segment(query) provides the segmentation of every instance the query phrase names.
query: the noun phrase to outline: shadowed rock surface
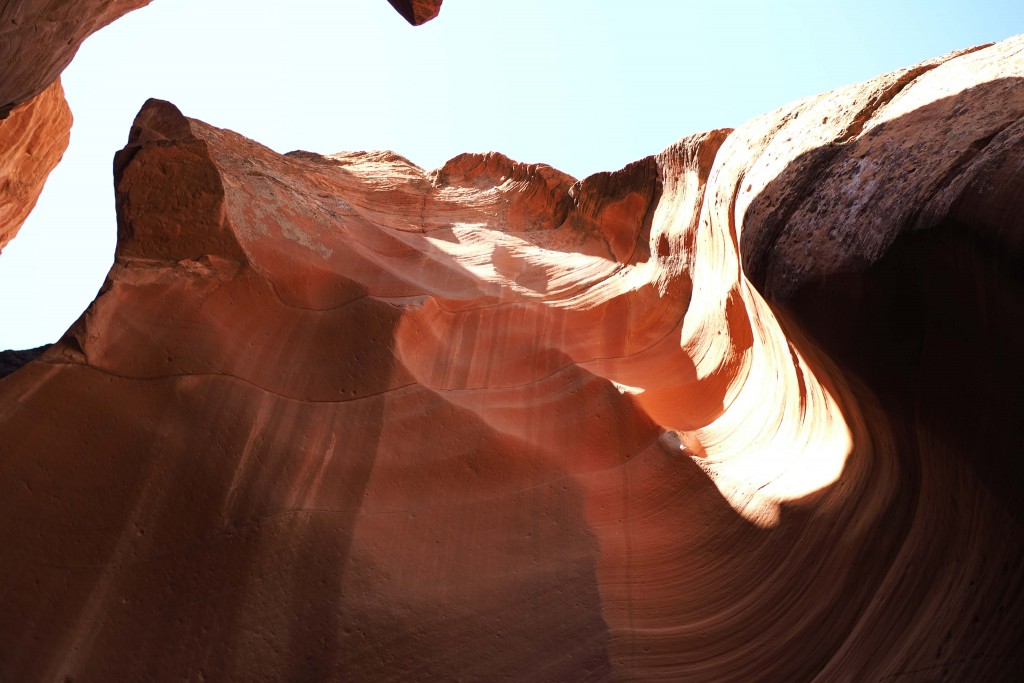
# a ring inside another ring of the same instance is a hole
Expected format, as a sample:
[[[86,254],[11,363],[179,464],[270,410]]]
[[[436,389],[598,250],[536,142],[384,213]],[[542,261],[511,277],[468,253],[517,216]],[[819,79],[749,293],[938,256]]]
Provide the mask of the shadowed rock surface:
[[[411,24],[416,25],[422,24],[436,17],[441,9],[442,0],[388,0],[393,7]]]
[[[1013,40],[934,61],[794,104],[740,127],[687,137],[660,154],[579,182],[545,165],[517,163],[499,154],[463,155],[428,173],[392,152],[280,155],[234,133],[186,118],[168,102],[147,102],[114,164],[119,237],[115,263],[97,299],[60,342],[0,384],[0,680],[377,680],[1016,681],[1023,666],[1024,535],[1019,498],[1022,312],[1021,225],[1024,40]]]
[[[28,101],[50,86],[70,62],[83,41],[90,35],[126,13],[149,4],[150,0],[0,0],[0,76],[0,118],[5,117],[16,106]]]
[[[6,377],[41,355],[50,345],[45,345],[33,349],[17,350],[8,350],[0,352],[0,378]]]

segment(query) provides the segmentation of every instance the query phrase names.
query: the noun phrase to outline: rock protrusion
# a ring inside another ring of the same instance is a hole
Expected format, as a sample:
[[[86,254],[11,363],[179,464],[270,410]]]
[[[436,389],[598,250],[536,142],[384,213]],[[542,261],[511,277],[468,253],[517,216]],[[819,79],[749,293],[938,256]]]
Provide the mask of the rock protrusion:
[[[27,103],[14,108],[8,117],[0,121],[0,250],[13,239],[34,207],[49,174],[60,160],[69,143],[72,116],[58,80],[46,90]]]
[[[415,26],[420,25],[436,17],[439,13],[442,4],[442,0],[388,0],[393,7],[411,24]]]

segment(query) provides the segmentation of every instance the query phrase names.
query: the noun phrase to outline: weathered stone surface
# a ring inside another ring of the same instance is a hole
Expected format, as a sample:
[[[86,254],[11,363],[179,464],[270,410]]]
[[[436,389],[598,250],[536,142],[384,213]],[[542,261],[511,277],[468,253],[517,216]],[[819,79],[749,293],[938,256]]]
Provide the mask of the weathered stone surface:
[[[436,17],[440,11],[442,0],[388,0],[393,7],[411,24],[416,25],[422,24]]]
[[[74,56],[82,42],[91,34],[128,12],[148,4],[151,0],[5,0],[0,2],[0,116],[6,116],[14,107],[33,98],[53,83]]]
[[[0,680],[717,680],[740,681],[1015,680],[1024,665],[1024,557],[1019,458],[1024,294],[1019,255],[1024,154],[1013,131],[1024,107],[1012,85],[1024,70],[1015,40],[892,74],[794,105],[740,127],[687,137],[661,154],[579,182],[547,166],[520,164],[500,155],[461,155],[429,174],[392,152],[280,155],[240,136],[184,117],[170,103],[147,102],[115,164],[119,240],[115,264],[97,300],[61,341],[0,384]]]
[[[14,109],[8,118],[0,120],[0,251],[15,235],[35,205],[50,172],[60,160],[68,145],[72,118],[59,81],[29,102]]]
[[[973,196],[986,230],[1000,231],[1000,221],[1013,223],[1016,181],[1013,169],[1003,168],[998,160],[1020,151],[1024,109],[1024,39],[1015,38],[991,47],[956,53],[862,84],[804,100],[750,122],[732,139],[724,152],[731,160],[719,167],[732,176],[712,179],[724,197],[733,197],[732,184],[742,178],[743,186],[735,196],[735,214],[757,229],[741,231],[745,272],[772,297],[787,297],[806,282],[876,262],[900,235],[934,227],[950,216],[950,210]],[[1022,235],[1001,234],[1002,238],[1020,242]]]

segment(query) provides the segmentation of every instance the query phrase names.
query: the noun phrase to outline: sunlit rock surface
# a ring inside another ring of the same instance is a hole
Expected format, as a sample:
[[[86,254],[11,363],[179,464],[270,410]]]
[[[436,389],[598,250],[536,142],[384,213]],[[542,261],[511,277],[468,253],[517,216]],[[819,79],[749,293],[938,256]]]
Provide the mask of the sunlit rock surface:
[[[0,251],[13,238],[33,208],[47,178],[67,148],[72,118],[58,78],[88,36],[128,12],[148,4],[151,0],[0,0]]]
[[[58,163],[67,147],[72,120],[59,80],[32,100],[14,109],[6,119],[0,120],[0,251],[15,235],[35,205],[50,172]]]
[[[115,164],[119,240],[115,264],[97,300],[60,342],[0,384],[0,680],[372,680],[1017,681],[1024,666],[1024,559],[1020,463],[1024,297],[1021,266],[1024,42],[1016,39],[805,100],[740,127],[690,136],[657,155],[580,182],[547,166],[519,164],[498,154],[463,155],[427,173],[392,152],[278,155],[234,133],[187,119],[168,103],[147,102]]]

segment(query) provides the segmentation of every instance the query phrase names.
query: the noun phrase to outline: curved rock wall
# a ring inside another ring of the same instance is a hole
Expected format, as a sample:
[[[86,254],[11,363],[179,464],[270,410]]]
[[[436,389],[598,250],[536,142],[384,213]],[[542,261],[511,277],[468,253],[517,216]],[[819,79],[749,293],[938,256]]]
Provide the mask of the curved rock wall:
[[[784,108],[742,127],[687,137],[661,154],[580,182],[543,164],[524,165],[497,154],[460,156],[429,174],[392,152],[280,155],[240,136],[184,117],[170,103],[147,102],[115,164],[119,242],[115,264],[97,300],[62,340],[0,385],[0,678],[15,680],[495,680],[1015,680],[1020,670],[1024,557],[1017,491],[1021,362],[1020,188],[1021,39],[943,58]]]

